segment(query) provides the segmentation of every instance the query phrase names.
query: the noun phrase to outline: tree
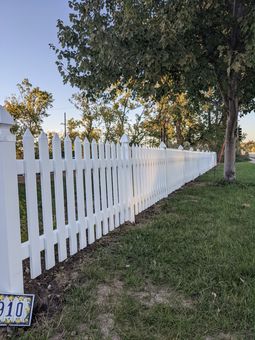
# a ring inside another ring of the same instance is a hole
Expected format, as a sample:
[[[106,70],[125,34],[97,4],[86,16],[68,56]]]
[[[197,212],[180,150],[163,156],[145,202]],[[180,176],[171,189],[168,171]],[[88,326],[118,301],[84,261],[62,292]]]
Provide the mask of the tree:
[[[75,106],[77,110],[81,111],[81,118],[77,120],[71,118],[67,123],[67,128],[69,136],[73,139],[77,136],[83,139],[86,138],[90,141],[92,141],[92,139],[99,140],[100,136],[100,131],[97,126],[98,116],[98,110],[96,105],[90,102],[82,92],[73,95],[70,101]]]
[[[136,109],[137,107],[137,103],[133,100],[131,91],[126,87],[119,86],[119,84],[114,85],[116,86],[111,86],[110,92],[109,90],[108,92],[108,96],[111,100],[110,104],[112,105],[112,108],[115,113],[116,119],[116,127],[115,132],[117,136],[117,137],[121,138],[125,131],[128,124],[128,115],[130,111]],[[109,92],[113,94],[109,96]],[[109,103],[109,98],[108,101]]]
[[[74,141],[76,137],[83,138],[84,132],[84,131],[82,132],[79,128],[81,124],[81,120],[73,119],[75,118],[71,118],[67,120],[67,124],[66,129],[67,127],[67,133],[69,137],[70,137],[72,141]]]
[[[197,122],[198,118],[196,109],[192,107],[192,106],[185,93],[180,93],[170,96],[163,96],[158,104],[160,116],[160,120],[163,120],[163,124],[162,129],[163,135],[161,138],[167,145],[169,137],[178,145],[183,145],[184,142],[187,141],[191,144],[195,144],[195,138],[196,130],[198,126]]]
[[[244,142],[241,143],[241,149],[245,152],[247,153],[252,152],[254,153],[255,151],[255,141],[251,140],[250,141]]]
[[[144,109],[140,114],[136,114],[135,116],[135,120],[134,122],[129,124],[127,134],[129,135],[130,139],[130,143],[133,144],[137,145],[141,145],[146,137],[148,137],[148,132],[145,126],[145,123],[144,118],[145,120],[144,113]]]
[[[253,56],[255,45],[255,28],[254,24],[255,14],[253,1],[235,0],[227,0],[220,2],[208,1],[197,1],[191,8],[190,13],[187,13],[187,7],[180,11],[190,20],[178,37],[187,43],[185,47],[186,53],[191,50],[193,59],[191,63],[187,63],[188,70],[184,75],[186,84],[188,88],[194,91],[202,88],[204,82],[209,86],[214,87],[220,95],[225,119],[224,123],[226,127],[225,140],[224,175],[226,180],[232,182],[235,178],[236,129],[239,111],[245,113],[254,108],[254,87],[255,61]],[[183,5],[188,4],[193,5],[188,1],[181,1]],[[195,76],[197,84],[193,85]]]
[[[199,100],[203,92],[213,88],[217,91],[221,100],[226,128],[225,137],[225,151],[224,178],[231,183],[235,178],[235,154],[236,138],[235,131],[237,126],[238,112],[244,114],[255,108],[255,60],[254,56],[255,42],[255,9],[253,0],[225,0],[216,2],[211,0],[142,1],[106,0],[91,1],[87,0],[72,0],[68,2],[72,12],[70,16],[70,25],[65,25],[62,21],[58,21],[58,36],[61,48],[54,48],[58,56],[57,66],[64,80],[86,91],[88,96],[100,95],[114,83],[120,87],[129,86],[135,94],[139,93],[143,97],[152,95],[160,99],[164,95],[168,95],[172,87],[175,93],[187,92],[189,97]],[[171,79],[171,85],[165,81],[166,77]]]
[[[134,102],[131,97],[131,93],[127,89],[122,91],[118,90],[115,91],[115,95],[110,102],[106,94],[104,98],[90,100],[92,99],[87,98],[84,92],[77,93],[72,96],[71,103],[75,105],[76,109],[82,112],[81,119],[76,119],[72,118],[68,120],[67,125],[68,134],[73,139],[77,136],[84,138],[86,137],[90,140],[94,139],[99,140],[100,137],[104,137],[104,141],[114,142],[118,142],[127,129],[128,125],[128,113],[136,107]]]
[[[123,112],[116,108],[104,105],[99,105],[98,108],[98,117],[99,125],[101,128],[103,136],[104,134],[104,140],[106,141],[118,143],[125,130],[126,116],[123,122]]]
[[[224,109],[220,99],[212,88],[208,91],[203,94],[203,101],[202,98],[197,108],[197,118],[198,122],[196,128],[196,144],[200,144],[201,146],[206,145],[211,149],[220,152],[221,149],[224,142],[224,132],[226,128]]]
[[[197,115],[195,110],[190,105],[185,94],[181,93],[170,96],[168,95],[164,96],[157,102],[153,102],[146,106],[144,114],[145,117],[144,122],[144,128],[152,139],[155,139],[153,144],[157,141],[157,146],[162,140],[168,147],[172,144],[183,145],[184,141],[187,140],[194,145],[194,134],[197,123]]]
[[[140,100],[143,110],[136,118],[136,122],[129,129],[132,136],[131,141],[142,143],[146,140],[146,143],[154,146],[158,146],[162,140],[168,146],[176,146],[188,144],[196,148],[199,144],[199,148],[210,147],[211,149],[219,151],[222,146],[224,130],[223,119],[223,115],[217,99],[212,91],[203,94],[204,101],[195,106],[185,93],[180,93],[163,96],[158,102],[148,101],[147,102]]]
[[[13,132],[15,133],[17,140],[17,152],[20,157],[22,153],[22,141],[23,135],[26,129],[29,128],[34,137],[38,137],[42,129],[42,125],[44,118],[48,117],[47,111],[51,106],[52,108],[53,98],[52,94],[46,91],[41,90],[39,87],[35,87],[30,83],[28,79],[24,79],[21,83],[17,84],[19,95],[12,95],[5,100],[4,105],[7,111],[13,116],[15,120],[15,124],[13,128]]]

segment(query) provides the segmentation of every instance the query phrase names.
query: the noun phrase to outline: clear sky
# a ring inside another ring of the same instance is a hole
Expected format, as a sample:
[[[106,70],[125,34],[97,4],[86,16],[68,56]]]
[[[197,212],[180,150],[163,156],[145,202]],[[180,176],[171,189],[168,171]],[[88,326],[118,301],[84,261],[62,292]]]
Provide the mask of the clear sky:
[[[63,114],[66,110],[68,118],[79,116],[79,112],[77,112],[69,101],[71,95],[77,91],[68,85],[64,85],[55,65],[56,58],[54,53],[49,47],[49,43],[57,43],[57,34],[56,23],[58,19],[68,20],[69,9],[67,0],[0,0],[0,44],[1,48],[0,53],[0,103],[1,105],[8,96],[17,91],[16,84],[26,78],[28,78],[32,84],[52,93],[55,99],[53,108],[49,111],[50,117],[45,120],[44,129],[47,130],[62,131]],[[247,139],[255,139],[255,114],[254,112],[239,120],[245,134],[247,132]]]
[[[32,84],[52,93],[54,97],[54,107],[49,111],[50,117],[45,120],[44,129],[59,131],[63,130],[63,126],[59,124],[63,121],[63,114],[65,110],[68,117],[78,117],[79,113],[75,109],[68,99],[77,91],[68,85],[63,85],[62,79],[58,72],[55,62],[56,58],[54,53],[49,47],[49,43],[57,43],[57,36],[56,21],[60,18],[66,21],[68,18],[69,9],[67,0],[0,0],[0,80],[0,105],[11,94],[17,92],[16,84],[20,82],[25,78],[28,78]]]

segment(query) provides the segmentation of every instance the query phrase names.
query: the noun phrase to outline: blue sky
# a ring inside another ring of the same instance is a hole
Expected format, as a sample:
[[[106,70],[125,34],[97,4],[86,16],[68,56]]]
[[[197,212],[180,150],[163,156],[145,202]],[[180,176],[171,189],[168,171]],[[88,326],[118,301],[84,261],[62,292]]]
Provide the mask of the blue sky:
[[[49,111],[50,117],[45,120],[44,129],[46,130],[62,131],[63,114],[66,110],[68,118],[75,117],[79,117],[79,111],[78,113],[69,101],[70,96],[77,91],[68,85],[64,85],[55,65],[55,56],[53,51],[49,49],[49,43],[57,43],[57,37],[56,22],[59,18],[67,21],[69,10],[67,0],[0,0],[0,44],[1,48],[0,55],[0,103],[1,105],[8,96],[17,91],[16,84],[26,78],[28,78],[32,84],[52,93],[55,99],[53,108]],[[252,113],[239,120],[244,132],[248,134],[247,139],[255,139],[255,113]]]
[[[49,43],[57,43],[57,33],[56,24],[58,17],[67,21],[69,10],[68,5],[68,1],[62,0],[0,0],[0,44],[1,48],[0,57],[0,104],[3,104],[5,98],[17,91],[16,84],[27,77],[33,85],[53,93],[54,99],[54,107],[49,111],[50,117],[45,120],[44,126],[45,130],[51,130],[60,131],[64,128],[60,125],[63,120],[63,114],[65,110],[69,118],[79,116],[79,111],[78,113],[69,101],[70,96],[77,91],[68,85],[63,85],[62,79],[59,74],[55,64],[56,58],[53,51],[49,47]]]

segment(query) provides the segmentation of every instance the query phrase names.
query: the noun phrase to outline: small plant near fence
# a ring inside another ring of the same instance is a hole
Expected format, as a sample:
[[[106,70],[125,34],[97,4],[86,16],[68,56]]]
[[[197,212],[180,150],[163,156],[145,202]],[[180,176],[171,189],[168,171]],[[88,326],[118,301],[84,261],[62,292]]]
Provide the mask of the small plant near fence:
[[[17,160],[15,138],[10,129],[14,123],[12,117],[0,105],[0,236],[0,292],[23,294],[23,261],[29,258],[31,279],[42,274],[42,259],[47,270],[55,266],[57,261],[61,262],[83,249],[127,221],[134,222],[136,215],[183,185],[207,171],[216,165],[216,153],[210,152],[177,149],[167,149],[163,142],[159,148],[145,148],[138,146],[130,146],[128,138],[125,134],[117,144],[89,142],[76,138],[73,146],[69,136],[65,138],[63,151],[59,135],[55,135],[52,142],[52,157],[49,156],[49,147],[46,133],[41,133],[38,140],[39,156],[35,158],[35,140],[28,129],[23,137],[24,159]],[[20,202],[18,176],[24,176],[26,215],[24,222],[24,216],[20,217]],[[20,237],[22,232],[27,235],[27,241]],[[40,191],[40,199],[37,198]]]

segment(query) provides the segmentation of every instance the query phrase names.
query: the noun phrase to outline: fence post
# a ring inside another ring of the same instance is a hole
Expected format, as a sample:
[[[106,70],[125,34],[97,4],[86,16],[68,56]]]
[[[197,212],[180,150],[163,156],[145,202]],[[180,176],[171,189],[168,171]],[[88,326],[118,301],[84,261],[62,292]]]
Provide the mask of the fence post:
[[[19,207],[18,185],[16,155],[16,138],[10,131],[10,129],[14,123],[13,119],[9,113],[0,105],[0,188],[1,192],[0,197],[0,293],[23,293],[23,274],[21,250],[21,241]]]
[[[128,218],[131,223],[135,222],[134,207],[133,184],[132,168],[131,157],[130,153],[129,140],[128,136],[124,134],[120,139],[122,151],[122,158],[124,162],[124,176],[125,176],[124,180],[126,181],[127,185],[126,187],[124,186],[126,189],[126,194],[125,192],[123,193],[127,195],[126,203],[127,201]]]
[[[168,197],[168,179],[167,181],[168,176],[167,165],[168,167],[167,160],[167,150],[166,150],[167,148],[164,142],[162,140],[159,147],[162,150],[164,150],[164,165],[165,169],[164,178],[165,176],[164,185],[164,197]]]

